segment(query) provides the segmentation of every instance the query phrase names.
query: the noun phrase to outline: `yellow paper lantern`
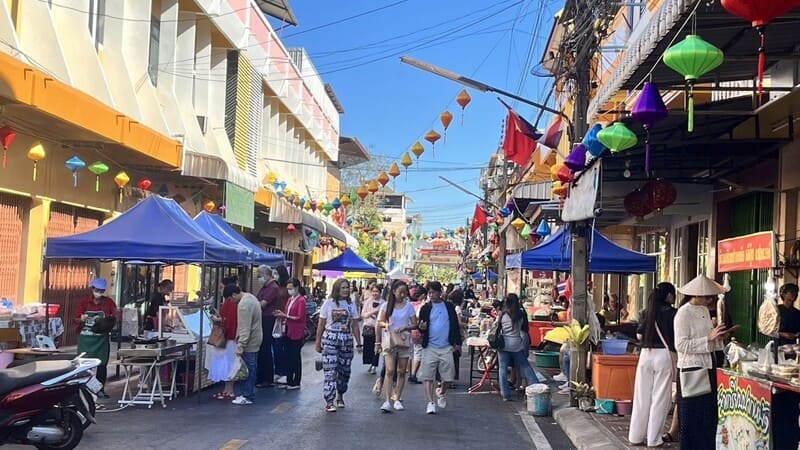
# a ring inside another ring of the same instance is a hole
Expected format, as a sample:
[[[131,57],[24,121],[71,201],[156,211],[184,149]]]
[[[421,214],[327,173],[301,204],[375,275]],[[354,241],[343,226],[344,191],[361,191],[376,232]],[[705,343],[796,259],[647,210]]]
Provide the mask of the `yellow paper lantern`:
[[[276,173],[271,171],[268,176],[267,179],[268,184],[271,185],[278,181],[278,177],[277,177]]]
[[[342,205],[346,207],[351,205],[352,203],[350,198],[349,195],[343,195],[340,201]]]
[[[214,201],[209,200],[209,201],[206,202],[203,207],[206,212],[210,213],[214,210],[215,206],[216,206]]]
[[[35,141],[33,145],[29,150],[26,156],[33,161],[33,181],[35,182],[37,178],[37,163],[42,160],[46,158],[46,152],[43,146],[40,141]]]
[[[520,218],[516,218],[511,222],[511,226],[512,226],[518,231],[519,231],[525,226],[526,222]]]
[[[130,179],[126,172],[121,171],[115,176],[114,180],[119,189],[119,199],[120,203],[122,202],[123,190],[125,186],[129,183]]]
[[[417,158],[418,159],[424,152],[424,146],[418,141],[414,143],[414,144],[411,148],[411,150]]]
[[[408,152],[405,152],[402,157],[401,160],[401,165],[403,165],[406,169],[411,166],[413,162]]]

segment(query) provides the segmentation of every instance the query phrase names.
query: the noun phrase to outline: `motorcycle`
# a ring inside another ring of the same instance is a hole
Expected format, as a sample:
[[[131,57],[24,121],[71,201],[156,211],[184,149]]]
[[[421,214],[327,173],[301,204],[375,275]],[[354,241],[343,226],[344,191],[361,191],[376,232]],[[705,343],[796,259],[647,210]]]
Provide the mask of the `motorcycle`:
[[[72,360],[37,361],[10,369],[0,370],[0,444],[17,444],[32,445],[44,450],[70,450],[76,447],[82,439],[83,431],[89,424],[94,422],[94,400],[91,392],[99,392],[103,385],[93,377],[92,370],[100,364],[100,359],[83,358],[82,355]]]
[[[307,322],[305,332],[305,341],[315,341],[316,337],[317,330],[319,318],[319,310],[317,310],[312,313],[307,315]]]

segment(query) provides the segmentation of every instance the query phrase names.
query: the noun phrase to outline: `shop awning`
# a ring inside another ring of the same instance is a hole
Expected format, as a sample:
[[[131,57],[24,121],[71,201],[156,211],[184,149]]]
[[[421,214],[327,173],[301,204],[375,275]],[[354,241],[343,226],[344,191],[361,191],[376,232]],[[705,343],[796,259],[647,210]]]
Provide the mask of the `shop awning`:
[[[348,248],[340,255],[330,260],[312,265],[312,268],[320,271],[325,270],[348,272],[355,272],[378,273],[383,272],[382,269],[370,263],[362,258],[352,250]]]
[[[243,247],[248,253],[253,264],[265,264],[273,266],[285,264],[285,260],[282,254],[274,253],[269,253],[250,242],[231,227],[222,217],[202,211],[194,219],[195,223],[210,234],[219,240],[228,243],[234,247]]]
[[[324,219],[309,212],[294,206],[284,199],[280,198],[273,194],[270,209],[270,221],[276,223],[297,224],[301,224],[316,231],[321,235],[329,236],[342,242],[352,248],[357,249],[359,245],[358,241],[338,226]]]
[[[202,148],[187,144],[184,149],[184,155],[182,169],[182,175],[212,179],[225,180],[250,192],[256,193],[261,186],[256,177],[247,173],[236,165],[236,159],[224,129],[216,129],[206,134],[204,141],[206,147]]]

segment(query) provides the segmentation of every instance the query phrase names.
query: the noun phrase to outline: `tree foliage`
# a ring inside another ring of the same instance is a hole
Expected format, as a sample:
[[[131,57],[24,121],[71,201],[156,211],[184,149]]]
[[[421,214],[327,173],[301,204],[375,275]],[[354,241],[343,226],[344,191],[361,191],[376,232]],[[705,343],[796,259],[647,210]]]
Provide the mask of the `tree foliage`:
[[[359,243],[358,254],[371,263],[385,268],[388,250],[388,246],[383,239],[377,240],[373,235],[366,232],[360,231],[356,237]],[[355,225],[359,223],[361,230],[379,230],[382,225],[382,214],[375,208],[367,204],[360,203],[351,208],[351,216]]]
[[[458,280],[459,280],[458,272],[452,266],[436,265],[435,266],[427,264],[417,264],[415,267],[415,277],[418,281],[437,280],[445,284]]]

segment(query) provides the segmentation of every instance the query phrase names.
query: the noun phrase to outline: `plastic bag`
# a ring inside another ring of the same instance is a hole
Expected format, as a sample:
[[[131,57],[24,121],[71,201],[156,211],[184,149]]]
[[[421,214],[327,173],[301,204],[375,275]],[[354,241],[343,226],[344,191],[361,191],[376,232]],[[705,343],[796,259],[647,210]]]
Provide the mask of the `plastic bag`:
[[[244,362],[241,357],[238,357],[238,361],[240,365],[240,366],[237,373],[236,380],[241,381],[245,380],[247,379],[249,375],[249,371],[246,364]]]
[[[780,314],[776,302],[772,299],[765,296],[764,300],[759,308],[758,317],[758,328],[761,333],[767,336],[773,337],[777,337],[780,326]]]

